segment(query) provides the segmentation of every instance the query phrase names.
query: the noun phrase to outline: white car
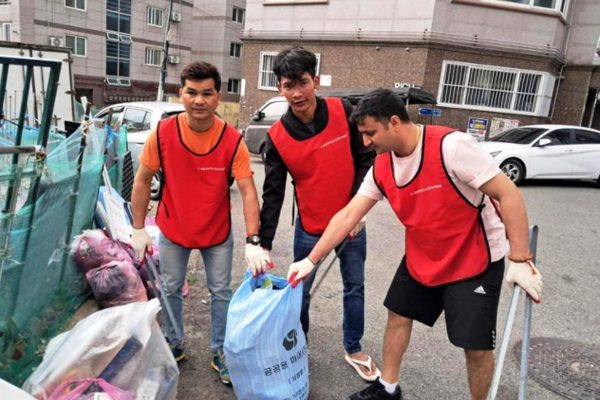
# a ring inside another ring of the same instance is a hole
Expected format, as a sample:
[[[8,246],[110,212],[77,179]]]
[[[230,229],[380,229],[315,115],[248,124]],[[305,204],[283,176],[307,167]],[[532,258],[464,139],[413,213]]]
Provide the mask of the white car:
[[[103,109],[94,117],[104,119],[114,128],[124,125],[127,127],[127,140],[128,148],[131,154],[135,173],[139,163],[139,156],[143,146],[152,129],[156,127],[159,121],[170,116],[178,114],[185,111],[183,104],[179,103],[161,102],[134,102],[114,104]],[[160,195],[161,178],[160,173],[154,177],[151,187],[151,198],[156,201]],[[110,122],[106,120],[110,115]]]
[[[505,131],[485,142],[480,142],[481,146],[493,156],[496,162],[502,170],[515,184],[525,179],[592,179],[600,184],[600,131],[576,126],[550,125],[532,125],[519,127]]]

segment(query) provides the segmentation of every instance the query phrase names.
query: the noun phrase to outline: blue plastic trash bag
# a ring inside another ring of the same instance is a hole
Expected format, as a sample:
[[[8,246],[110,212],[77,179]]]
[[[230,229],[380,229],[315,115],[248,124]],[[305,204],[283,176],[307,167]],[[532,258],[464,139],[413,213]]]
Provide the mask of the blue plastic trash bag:
[[[302,282],[295,289],[288,284],[286,279],[268,274],[254,278],[247,272],[244,280],[233,296],[229,306],[224,350],[234,390],[239,400],[308,400],[309,389],[308,370],[308,354],[305,335],[302,330],[300,319],[302,296]]]

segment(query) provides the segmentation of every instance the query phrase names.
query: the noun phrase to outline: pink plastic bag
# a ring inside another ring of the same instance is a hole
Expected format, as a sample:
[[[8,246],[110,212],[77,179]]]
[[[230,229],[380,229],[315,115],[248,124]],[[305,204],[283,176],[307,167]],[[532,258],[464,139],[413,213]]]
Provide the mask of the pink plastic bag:
[[[76,264],[82,273],[86,273],[91,270],[111,261],[133,261],[132,257],[124,244],[108,237],[104,231],[98,229],[94,230],[84,230],[81,235],[75,237],[71,246],[71,253]]]
[[[133,395],[129,392],[121,389],[107,382],[103,379],[99,379],[87,378],[89,379],[71,380],[63,383],[56,388],[47,400],[85,400],[94,398],[94,393],[105,393],[113,400],[134,400]],[[89,394],[83,394],[93,385],[97,386],[97,388],[92,388]]]
[[[126,304],[138,301],[147,301],[148,299],[144,286],[137,270],[130,261],[112,261],[97,268],[91,270],[86,273],[86,278],[99,305],[103,308]]]

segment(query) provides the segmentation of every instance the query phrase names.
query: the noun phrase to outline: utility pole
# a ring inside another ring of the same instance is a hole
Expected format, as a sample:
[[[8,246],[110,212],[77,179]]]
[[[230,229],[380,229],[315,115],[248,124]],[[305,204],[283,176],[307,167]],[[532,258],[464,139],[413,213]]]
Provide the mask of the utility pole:
[[[158,89],[157,94],[157,101],[164,101],[164,88],[166,80],[167,74],[168,53],[169,49],[169,44],[170,28],[173,9],[173,0],[170,0],[169,9],[167,17],[167,21],[164,35],[163,52],[163,56],[160,73],[160,77]]]

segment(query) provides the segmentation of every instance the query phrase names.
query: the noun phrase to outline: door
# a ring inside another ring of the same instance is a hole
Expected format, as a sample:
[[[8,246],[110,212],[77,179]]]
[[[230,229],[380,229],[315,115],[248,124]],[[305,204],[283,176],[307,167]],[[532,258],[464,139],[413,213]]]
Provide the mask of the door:
[[[572,147],[573,178],[597,179],[600,175],[600,133],[594,131],[581,129],[572,129],[574,140]]]
[[[547,133],[546,135],[542,136],[532,145],[530,155],[530,162],[527,176],[531,178],[563,178],[570,177],[573,171],[571,156],[572,156],[571,133],[571,129],[557,129]],[[538,145],[540,138],[551,139],[550,144],[543,146]]]

